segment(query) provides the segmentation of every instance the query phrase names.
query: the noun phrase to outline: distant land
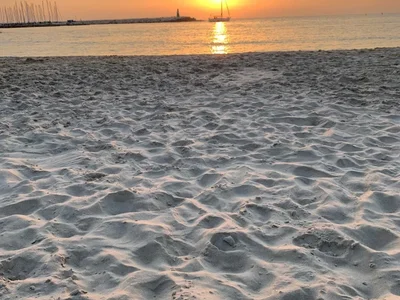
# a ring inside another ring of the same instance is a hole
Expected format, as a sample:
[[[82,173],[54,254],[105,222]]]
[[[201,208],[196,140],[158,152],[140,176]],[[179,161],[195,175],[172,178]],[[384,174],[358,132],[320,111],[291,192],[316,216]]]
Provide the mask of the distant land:
[[[148,18],[122,19],[108,20],[81,20],[79,21],[75,20],[71,20],[59,22],[43,22],[21,23],[6,23],[0,24],[0,28],[17,28],[40,27],[48,27],[71,26],[96,25],[115,24],[129,24],[152,23],[165,23],[188,22],[194,22],[199,21],[194,18],[190,17],[184,17],[177,16],[175,17],[170,17]]]

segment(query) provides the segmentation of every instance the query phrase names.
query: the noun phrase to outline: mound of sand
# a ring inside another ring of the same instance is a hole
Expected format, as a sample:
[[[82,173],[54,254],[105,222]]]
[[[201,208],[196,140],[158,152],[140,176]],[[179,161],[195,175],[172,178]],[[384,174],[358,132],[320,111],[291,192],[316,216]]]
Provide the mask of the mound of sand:
[[[312,52],[173,57],[93,57],[26,59],[0,58],[0,299],[246,299],[285,300],[400,299],[400,48],[356,51]]]

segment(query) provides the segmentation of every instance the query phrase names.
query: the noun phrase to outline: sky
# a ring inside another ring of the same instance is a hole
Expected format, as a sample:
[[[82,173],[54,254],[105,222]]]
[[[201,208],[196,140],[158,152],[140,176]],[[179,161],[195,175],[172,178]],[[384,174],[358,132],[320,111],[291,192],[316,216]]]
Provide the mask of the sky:
[[[63,19],[106,19],[151,17],[170,16],[175,15],[177,8],[180,8],[181,15],[195,17],[199,19],[205,19],[211,15],[219,13],[219,0],[57,0],[58,7],[61,13]],[[400,0],[228,0],[231,11],[231,15],[235,18],[269,17],[296,16],[332,15],[347,14],[395,13],[400,13]],[[0,7],[14,4],[16,0],[0,0]],[[43,0],[24,0],[30,3],[40,4]]]

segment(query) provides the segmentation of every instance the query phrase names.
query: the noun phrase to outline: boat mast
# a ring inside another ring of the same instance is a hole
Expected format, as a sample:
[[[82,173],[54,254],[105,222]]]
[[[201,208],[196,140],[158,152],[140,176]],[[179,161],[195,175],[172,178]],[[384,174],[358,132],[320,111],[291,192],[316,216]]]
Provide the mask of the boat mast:
[[[221,0],[221,19],[223,16],[223,0]]]
[[[230,17],[230,12],[228,4],[229,3],[225,0],[226,8],[228,13],[228,17]]]

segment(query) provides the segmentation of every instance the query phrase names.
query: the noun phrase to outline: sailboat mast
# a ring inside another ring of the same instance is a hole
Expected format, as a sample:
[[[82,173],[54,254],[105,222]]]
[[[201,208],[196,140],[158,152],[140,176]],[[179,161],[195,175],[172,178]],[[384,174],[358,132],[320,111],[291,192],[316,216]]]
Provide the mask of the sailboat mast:
[[[228,13],[228,17],[230,17],[230,12],[228,4],[229,3],[225,0],[226,8]]]
[[[221,0],[221,17],[223,17],[223,0]]]

